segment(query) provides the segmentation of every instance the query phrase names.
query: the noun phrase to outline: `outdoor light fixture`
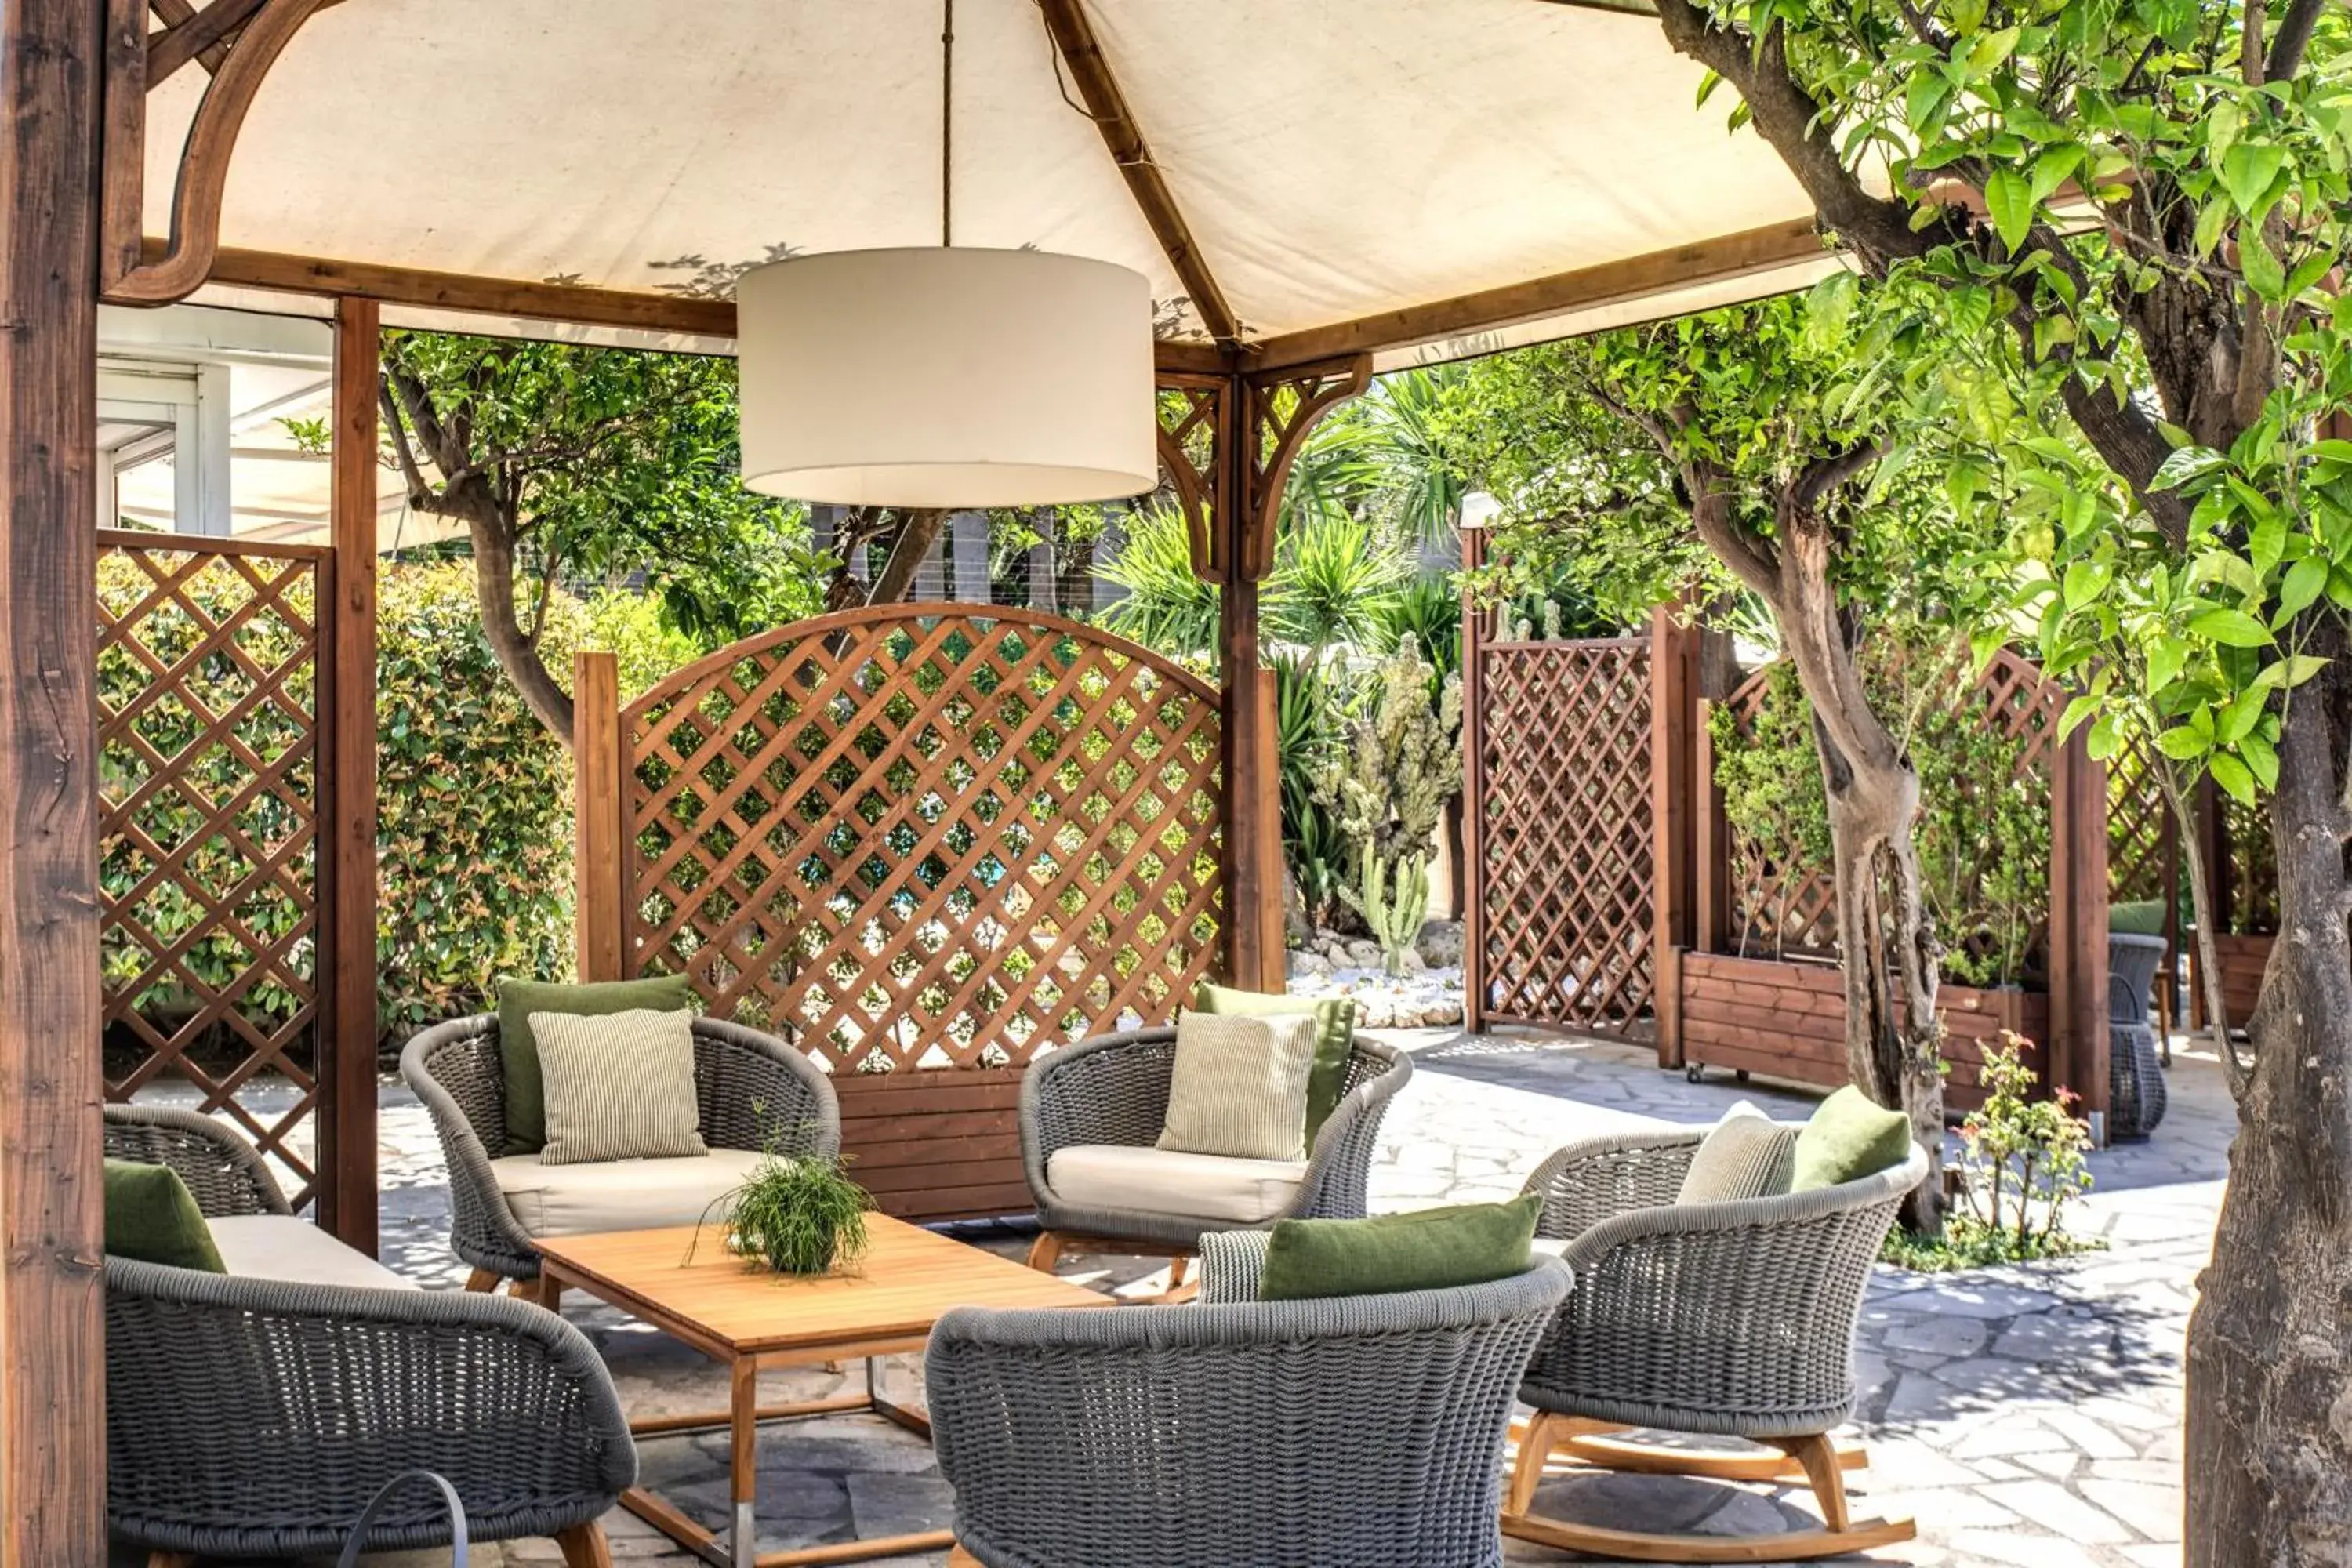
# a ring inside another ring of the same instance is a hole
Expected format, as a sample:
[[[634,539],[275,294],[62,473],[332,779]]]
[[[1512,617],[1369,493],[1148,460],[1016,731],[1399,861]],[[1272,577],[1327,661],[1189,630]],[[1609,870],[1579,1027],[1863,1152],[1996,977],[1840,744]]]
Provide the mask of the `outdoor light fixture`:
[[[750,489],[818,503],[932,508],[1051,505],[1133,496],[1158,483],[1152,307],[1148,279],[1130,268],[1095,259],[1026,249],[951,247],[952,0],[944,0],[940,246],[834,252],[793,258],[747,271],[737,287],[742,475]]]

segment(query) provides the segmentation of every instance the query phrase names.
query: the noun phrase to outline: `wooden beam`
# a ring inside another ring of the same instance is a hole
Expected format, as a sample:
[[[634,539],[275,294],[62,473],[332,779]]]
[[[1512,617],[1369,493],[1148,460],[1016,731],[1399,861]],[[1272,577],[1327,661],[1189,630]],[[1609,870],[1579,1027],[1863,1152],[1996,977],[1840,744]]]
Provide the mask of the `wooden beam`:
[[[326,1139],[320,1152],[321,1224],[348,1244],[373,1256],[378,1246],[376,1062],[378,1030],[376,980],[377,835],[376,733],[379,309],[373,300],[342,300],[336,318],[331,427],[331,604],[325,608],[326,685],[319,711],[329,716],[321,896],[328,971],[318,977],[328,1025],[317,1053],[317,1070],[325,1088]]]
[[[226,286],[338,299],[370,300],[385,306],[432,310],[732,341],[738,319],[734,302],[668,293],[522,280],[225,247],[216,252],[208,281]],[[1157,366],[1169,374],[1229,374],[1234,356],[1211,343],[1162,341],[1154,346]],[[151,237],[144,242],[144,255],[160,258],[165,243]]]
[[[199,13],[178,7],[185,14],[163,33],[152,38],[148,46],[147,83],[152,89],[193,59],[205,55],[208,70],[218,71],[226,53],[219,48],[267,0],[215,0]]]
[[[101,94],[109,10],[88,0],[10,0],[0,11],[0,1564],[102,1563],[107,1558],[101,1172],[100,930],[96,860],[98,816],[94,615],[97,533],[96,377]]]
[[[1048,33],[1145,220],[1153,232],[1206,330],[1221,343],[1231,344],[1240,338],[1240,323],[1211,273],[1110,68],[1085,14],[1083,0],[1039,0]]]
[[[1270,338],[1250,347],[1255,370],[1275,371],[1344,354],[1377,353],[1435,342],[1580,310],[1596,308],[1788,267],[1828,254],[1809,216],[1469,294]]]

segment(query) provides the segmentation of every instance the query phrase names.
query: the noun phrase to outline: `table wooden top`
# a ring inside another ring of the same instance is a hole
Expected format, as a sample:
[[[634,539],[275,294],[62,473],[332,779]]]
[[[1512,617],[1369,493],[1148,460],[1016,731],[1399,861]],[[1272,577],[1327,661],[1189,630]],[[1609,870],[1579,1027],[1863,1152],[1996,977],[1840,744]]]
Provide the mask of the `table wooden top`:
[[[845,1357],[924,1340],[940,1315],[953,1306],[1082,1308],[1115,1305],[1102,1294],[908,1223],[880,1215],[867,1215],[868,1250],[856,1265],[821,1278],[786,1277],[751,1267],[725,1248],[723,1227],[714,1225],[541,1238],[535,1244],[562,1285],[581,1289],[717,1356],[793,1350],[835,1352]]]

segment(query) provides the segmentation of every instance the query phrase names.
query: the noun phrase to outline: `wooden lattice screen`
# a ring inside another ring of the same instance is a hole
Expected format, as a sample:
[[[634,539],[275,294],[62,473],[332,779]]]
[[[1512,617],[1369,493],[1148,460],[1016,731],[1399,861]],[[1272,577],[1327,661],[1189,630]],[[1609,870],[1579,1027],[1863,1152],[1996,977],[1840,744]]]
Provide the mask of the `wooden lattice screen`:
[[[1650,638],[1471,642],[1465,702],[1473,705],[1465,794],[1476,856],[1466,984],[1474,1029],[1486,1023],[1536,1024],[1622,1034],[1651,1007],[1656,984],[1654,934],[1653,684]]]
[[[1837,952],[1834,880],[1817,848],[1801,843],[1795,830],[1762,837],[1725,823],[1727,952],[1772,957],[1834,957]],[[2016,744],[2015,771],[2046,790],[2053,764],[2056,722],[2068,699],[2063,686],[2044,679],[2037,667],[2009,649],[1999,650],[1972,681],[1957,667],[1945,675],[1944,704],[1954,710],[1976,711],[2003,740]],[[1744,731],[1753,723],[1776,672],[1769,667],[1744,680],[1722,703],[1735,727]],[[2024,943],[2024,973],[2039,976],[2046,967],[2047,916],[2044,910]],[[1945,932],[1945,940],[1970,945],[1990,942],[1984,932]]]
[[[335,1168],[316,1043],[326,1035],[318,978],[322,927],[320,806],[327,795],[321,736],[331,683],[319,610],[331,599],[332,556],[327,550],[107,531],[101,534],[98,601],[100,858],[105,1083],[109,1099],[154,1098],[178,1078],[194,1089],[194,1108],[234,1121],[272,1163],[298,1207],[318,1195],[321,1172]]]
[[[789,1032],[835,1078],[859,1177],[895,1213],[929,1217],[1026,1208],[1013,1116],[1020,1067],[1041,1050],[1122,1025],[1165,1020],[1217,961],[1222,909],[1219,716],[1214,689],[1139,647],[1054,615],[986,607],[918,603],[832,615],[753,637],[677,673],[618,715],[626,803],[621,962],[630,973],[685,973],[714,1014]]]

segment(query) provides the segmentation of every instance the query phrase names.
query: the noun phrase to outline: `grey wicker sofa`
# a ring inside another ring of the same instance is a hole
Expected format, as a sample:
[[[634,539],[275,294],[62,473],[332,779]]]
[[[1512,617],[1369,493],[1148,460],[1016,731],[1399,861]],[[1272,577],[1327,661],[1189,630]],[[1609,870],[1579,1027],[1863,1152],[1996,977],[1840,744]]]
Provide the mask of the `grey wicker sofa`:
[[[334,1552],[377,1488],[405,1469],[430,1468],[454,1482],[476,1540],[554,1535],[573,1568],[609,1563],[600,1521],[636,1477],[636,1455],[610,1378],[580,1331],[526,1301],[407,1287],[347,1247],[347,1261],[327,1257],[325,1273],[384,1277],[384,1288],[194,1270],[111,1258],[104,1262],[110,1526],[117,1538],[149,1551],[151,1564],[184,1564],[195,1553],[243,1558]],[[187,1182],[227,1255],[273,1233],[299,1240],[291,1256],[312,1266],[341,1246],[295,1217],[253,1148],[213,1121],[185,1110],[111,1107],[105,1112],[108,1156],[172,1166]],[[368,1539],[372,1550],[433,1548],[450,1542],[450,1524],[438,1495],[421,1488],[393,1501]]]
[[[1390,1046],[1357,1038],[1339,1103],[1321,1128],[1287,1201],[1255,1215],[1188,1213],[1177,1206],[1104,1205],[1055,1186],[1051,1162],[1058,1152],[1080,1147],[1150,1149],[1165,1123],[1175,1051],[1174,1027],[1151,1027],[1089,1038],[1037,1058],[1022,1079],[1019,1122],[1025,1176],[1045,1231],[1032,1255],[1032,1265],[1049,1269],[1065,1250],[1118,1250],[1182,1258],[1195,1252],[1203,1232],[1271,1225],[1282,1217],[1360,1217],[1378,1130],[1390,1102],[1412,1075],[1411,1059]]]
[[[1692,1128],[1589,1141],[1558,1151],[1525,1184],[1544,1198],[1538,1236],[1560,1242],[1579,1286],[1537,1348],[1519,1394],[1537,1413],[1520,1449],[1504,1527],[1509,1533],[1568,1550],[1665,1562],[1747,1561],[1835,1555],[1911,1537],[1911,1522],[1849,1520],[1841,1471],[1863,1461],[1859,1450],[1836,1451],[1826,1435],[1851,1414],[1855,1397],[1854,1338],[1868,1273],[1902,1201],[1927,1175],[1927,1155],[1915,1146],[1904,1165],[1834,1187],[1745,1200],[1675,1205],[1684,1173],[1706,1129]],[[1575,1527],[1531,1515],[1534,1494],[1547,1460],[1556,1452],[1601,1468],[1636,1468],[1726,1479],[1802,1478],[1811,1483],[1829,1528],[1764,1538],[1675,1537]],[[1612,1434],[1632,1427],[1744,1439],[1781,1452],[1664,1450],[1616,1441]]]
[[[627,1229],[631,1224],[686,1224],[699,1219],[710,1200],[740,1181],[747,1159],[761,1151],[772,1135],[781,1154],[831,1158],[840,1152],[838,1104],[829,1079],[801,1053],[781,1038],[725,1021],[703,1018],[693,1021],[699,1127],[708,1146],[745,1158],[716,1161],[700,1182],[681,1186],[666,1203],[637,1200],[635,1221],[567,1226],[555,1216],[527,1225],[500,1176],[512,1180],[508,1145],[504,1076],[496,1015],[482,1014],[444,1023],[413,1037],[401,1056],[401,1074],[426,1108],[441,1142],[452,1186],[452,1248],[476,1270],[469,1288],[488,1290],[503,1279],[536,1281],[541,1271],[532,1234],[557,1234],[566,1228]],[[572,1166],[575,1180],[601,1179],[598,1168]],[[649,1176],[646,1166],[682,1164],[664,1160],[637,1165],[635,1175]]]
[[[1502,1562],[1497,1517],[1500,1462],[1515,1390],[1534,1344],[1571,1286],[1568,1269],[1546,1258],[1515,1278],[1476,1286],[1382,1296],[1085,1311],[956,1310],[941,1317],[929,1341],[925,1381],[940,1469],[956,1489],[957,1561],[1009,1568],[1489,1568]]]

